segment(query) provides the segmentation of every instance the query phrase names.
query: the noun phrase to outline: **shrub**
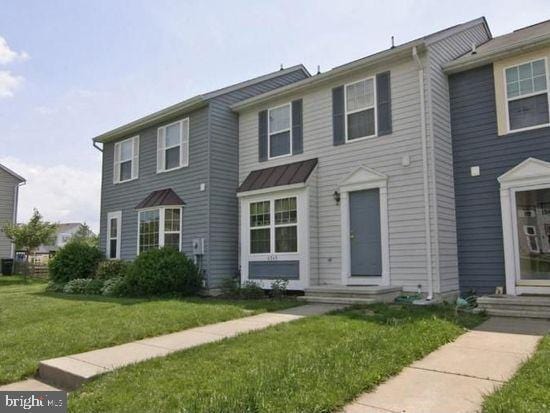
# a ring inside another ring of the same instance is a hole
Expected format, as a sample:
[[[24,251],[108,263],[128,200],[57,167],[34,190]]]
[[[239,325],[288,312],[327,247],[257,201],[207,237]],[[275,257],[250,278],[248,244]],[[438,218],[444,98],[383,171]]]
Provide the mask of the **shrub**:
[[[186,295],[196,293],[201,287],[201,277],[197,266],[188,258],[183,254],[172,248],[167,247],[158,249],[152,249],[144,252],[139,255],[130,266],[125,279],[126,281],[127,294],[134,296],[148,296],[169,293],[176,293]]]
[[[255,282],[249,280],[242,284],[240,291],[240,297],[247,299],[256,299],[265,297],[265,293],[263,289]]]
[[[240,287],[239,282],[235,277],[227,277],[222,280],[220,287],[221,290],[223,295],[231,297],[235,297],[239,296],[240,291]]]
[[[129,263],[125,261],[121,260],[107,260],[99,263],[95,276],[95,278],[102,280],[107,280],[113,278],[120,278],[125,276],[129,267]]]
[[[64,283],[76,279],[92,278],[95,274],[99,263],[103,257],[101,252],[97,247],[89,245],[85,243],[75,242],[70,242],[61,248],[49,262],[49,274],[52,281],[59,283]]]
[[[92,279],[78,278],[79,279],[74,279],[66,283],[63,289],[63,292],[67,294],[85,294],[86,290]]]
[[[89,283],[85,286],[84,291],[85,294],[94,295],[98,295],[102,293],[102,289],[104,284],[104,281],[99,279],[91,279]]]
[[[63,292],[63,291],[65,284],[66,283],[58,283],[51,281],[50,281],[47,286],[46,289],[47,292]]]
[[[289,282],[288,280],[278,279],[271,284],[271,294],[273,298],[282,298],[286,295],[287,289]]]
[[[125,295],[125,291],[126,285],[124,277],[114,277],[108,279],[104,281],[103,286],[101,289],[101,294],[104,296],[112,296],[116,297]]]

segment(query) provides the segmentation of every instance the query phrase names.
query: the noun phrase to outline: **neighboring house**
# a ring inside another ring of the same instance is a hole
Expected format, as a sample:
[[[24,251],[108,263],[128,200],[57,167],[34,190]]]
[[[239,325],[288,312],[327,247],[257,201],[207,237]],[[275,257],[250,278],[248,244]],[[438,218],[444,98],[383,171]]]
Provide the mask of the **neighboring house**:
[[[460,284],[462,290],[475,289],[479,294],[494,293],[496,287],[505,287],[508,295],[550,293],[550,117],[548,99],[550,44],[550,22],[548,21],[495,38],[462,57],[446,65],[445,70],[449,73],[452,128]]]
[[[109,258],[133,259],[140,252],[161,246],[173,246],[198,261],[205,275],[207,287],[216,287],[224,277],[234,276],[238,270],[238,207],[235,195],[238,184],[238,119],[229,106],[241,100],[308,78],[307,69],[299,65],[218,90],[191,98],[94,138],[94,145],[103,144],[100,234],[100,245]]]
[[[59,250],[62,247],[69,242],[73,235],[78,232],[82,224],[80,223],[59,223],[58,222],[54,241],[52,245],[41,245],[35,252],[39,254],[43,254],[48,253]],[[90,232],[89,236],[94,236],[93,232]]]
[[[270,92],[237,103],[232,106],[239,115],[239,138],[240,262],[243,281],[256,280],[268,288],[274,279],[287,278],[291,289],[307,289],[314,286],[340,287],[373,286],[390,286],[409,291],[421,290],[430,296],[455,296],[459,290],[456,244],[451,136],[447,79],[440,66],[489,40],[491,35],[485,19],[479,18],[355,61]]]
[[[14,246],[4,233],[3,228],[5,224],[15,224],[17,219],[18,197],[19,186],[26,182],[24,178],[6,167],[0,164],[0,258],[14,258]]]

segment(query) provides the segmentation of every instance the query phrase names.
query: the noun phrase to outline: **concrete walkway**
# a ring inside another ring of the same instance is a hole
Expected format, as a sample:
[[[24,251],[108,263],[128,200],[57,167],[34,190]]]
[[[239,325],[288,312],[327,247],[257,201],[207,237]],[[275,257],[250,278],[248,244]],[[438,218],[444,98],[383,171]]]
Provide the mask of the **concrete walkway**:
[[[87,381],[97,376],[125,366],[204,344],[223,340],[240,334],[262,329],[274,325],[292,321],[308,316],[324,314],[344,307],[340,305],[328,304],[309,304],[276,312],[269,312],[247,317],[185,330],[178,332],[102,349],[42,361],[39,366],[38,380],[30,379],[0,387],[0,391],[15,390],[53,390],[52,385],[67,390],[74,390]]]
[[[512,376],[524,361],[532,355],[542,335],[550,331],[550,321],[543,320],[512,318],[491,318],[474,330],[463,334],[454,342],[444,346],[406,368],[398,375],[390,379],[371,392],[363,394],[342,410],[347,413],[439,413],[446,412],[461,413],[471,413],[479,411],[483,400],[483,396],[494,391]]]

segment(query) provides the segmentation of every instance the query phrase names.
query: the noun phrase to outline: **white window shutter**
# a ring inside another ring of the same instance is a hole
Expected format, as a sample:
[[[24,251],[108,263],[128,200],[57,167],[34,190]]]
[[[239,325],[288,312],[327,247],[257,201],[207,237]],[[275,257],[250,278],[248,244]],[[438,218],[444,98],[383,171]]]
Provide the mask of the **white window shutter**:
[[[134,179],[138,178],[139,170],[139,136],[137,136],[133,138],[133,150],[132,171],[132,179]]]
[[[120,143],[115,143],[114,147],[113,166],[113,183],[118,183],[120,180],[120,170],[119,166],[120,152]]]
[[[165,137],[165,129],[162,127],[157,129],[157,172],[162,172],[165,168],[164,164],[165,160],[164,152],[165,140],[164,135]]]
[[[181,125],[181,140],[180,161],[180,165],[186,167],[189,165],[189,119],[185,119]]]

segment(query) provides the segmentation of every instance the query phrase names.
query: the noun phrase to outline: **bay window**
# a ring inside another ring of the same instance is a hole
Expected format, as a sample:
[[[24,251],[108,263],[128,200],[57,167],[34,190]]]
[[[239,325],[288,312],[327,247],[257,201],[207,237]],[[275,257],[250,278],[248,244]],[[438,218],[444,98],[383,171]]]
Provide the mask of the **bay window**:
[[[162,208],[151,209],[139,211],[138,242],[138,253],[151,249],[158,248],[166,246],[181,250],[181,208],[160,207]]]
[[[375,136],[376,134],[376,115],[375,104],[376,100],[375,93],[375,78],[373,77],[350,84],[346,85],[345,90],[345,106],[346,138],[348,141],[358,139]]]

